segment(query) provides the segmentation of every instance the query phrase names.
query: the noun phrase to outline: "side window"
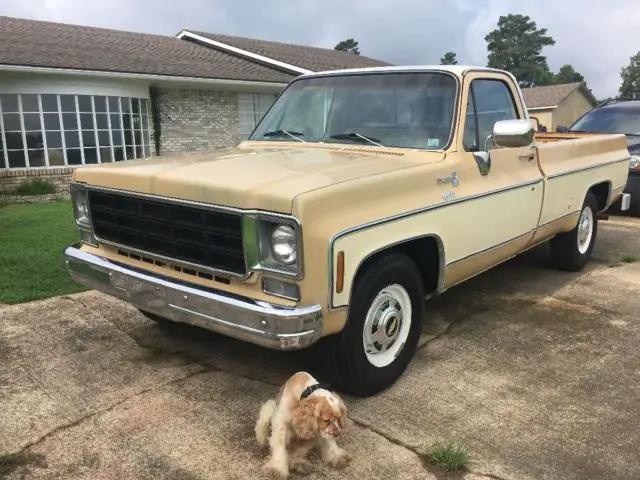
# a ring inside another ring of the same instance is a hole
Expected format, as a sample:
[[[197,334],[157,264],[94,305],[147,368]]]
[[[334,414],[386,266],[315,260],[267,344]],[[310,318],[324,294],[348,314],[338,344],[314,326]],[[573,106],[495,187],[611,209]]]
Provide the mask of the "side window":
[[[466,151],[479,151],[478,138],[478,133],[476,121],[475,103],[473,99],[473,95],[469,94],[468,98],[464,130],[463,139],[463,144]]]
[[[473,108],[468,110],[465,126],[464,141],[465,149],[473,151],[473,146],[480,150],[484,150],[484,142],[492,133],[494,124],[498,121],[519,118],[511,92],[505,83],[499,80],[487,79],[479,79],[471,81],[471,94],[468,102],[473,103]],[[473,119],[474,113],[477,118],[477,123]],[[468,138],[473,143],[467,143]],[[491,143],[486,147],[491,149]]]

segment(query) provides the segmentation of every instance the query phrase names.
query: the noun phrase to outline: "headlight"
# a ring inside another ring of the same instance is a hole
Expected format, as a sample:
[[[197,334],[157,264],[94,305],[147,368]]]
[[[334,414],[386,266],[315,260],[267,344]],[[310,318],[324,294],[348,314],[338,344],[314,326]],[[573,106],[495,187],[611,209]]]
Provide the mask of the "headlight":
[[[84,228],[90,228],[88,201],[87,191],[82,188],[71,186],[71,194],[75,218],[77,225]]]
[[[274,216],[258,214],[248,214],[243,217],[243,238],[246,262],[249,270],[270,272],[291,277],[300,277],[302,272],[302,259],[300,231],[300,225],[292,218],[282,218]]]
[[[631,156],[630,165],[630,169],[633,170],[640,170],[640,156],[634,155]]]
[[[271,237],[271,247],[274,258],[279,261],[287,265],[295,263],[297,256],[297,242],[295,230],[289,225],[280,225],[273,229]]]
[[[91,225],[88,201],[88,194],[86,189],[76,184],[71,184],[70,189],[74,215],[76,223],[80,231],[80,238],[83,243],[96,247],[98,246],[97,241],[91,229]]]

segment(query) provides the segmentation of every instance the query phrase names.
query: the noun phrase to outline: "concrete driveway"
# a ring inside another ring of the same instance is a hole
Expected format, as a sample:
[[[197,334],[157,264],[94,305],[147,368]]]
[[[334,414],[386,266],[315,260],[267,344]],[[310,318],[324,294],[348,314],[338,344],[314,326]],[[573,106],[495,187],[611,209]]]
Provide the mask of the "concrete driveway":
[[[423,479],[448,478],[424,465],[415,451],[437,440],[465,441],[476,458],[466,479],[640,479],[640,354],[640,260],[640,221],[614,216],[601,224],[595,258],[582,274],[562,273],[546,268],[546,247],[541,247],[472,280],[429,303],[422,345],[406,374],[393,388],[371,399],[347,399],[353,423],[341,442],[355,457],[351,466],[340,472],[320,465],[308,478],[359,479]],[[303,366],[307,353],[291,354],[268,351],[186,326],[159,327],[125,304],[93,292],[0,309],[0,455],[0,475],[12,479],[258,479],[266,453],[258,447],[252,434],[260,403],[273,396],[287,376]]]

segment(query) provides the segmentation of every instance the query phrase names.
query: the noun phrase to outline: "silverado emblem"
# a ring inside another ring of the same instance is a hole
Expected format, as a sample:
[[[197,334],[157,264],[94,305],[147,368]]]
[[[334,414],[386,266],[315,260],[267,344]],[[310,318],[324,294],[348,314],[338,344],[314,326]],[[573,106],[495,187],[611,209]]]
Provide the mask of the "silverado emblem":
[[[440,185],[444,185],[449,183],[454,187],[460,186],[459,185],[459,181],[458,176],[456,171],[453,171],[450,176],[442,177],[438,177],[436,182]]]

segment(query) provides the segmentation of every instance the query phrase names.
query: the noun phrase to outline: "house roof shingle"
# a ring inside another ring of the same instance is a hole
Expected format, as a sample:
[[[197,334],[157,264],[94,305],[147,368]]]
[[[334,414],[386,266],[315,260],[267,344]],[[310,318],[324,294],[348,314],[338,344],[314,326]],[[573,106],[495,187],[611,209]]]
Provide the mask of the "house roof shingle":
[[[525,88],[522,89],[526,106],[529,108],[536,108],[556,106],[574,91],[585,84],[582,82],[575,82],[571,83],[554,85]]]
[[[108,29],[22,19],[0,16],[0,64],[20,66],[30,66],[112,72],[116,72],[214,79],[259,81],[278,83],[287,83],[293,75],[222,51],[167,36],[137,33]]]
[[[244,50],[315,72],[347,68],[361,68],[383,66],[388,66],[392,64],[360,55],[329,49],[269,41],[241,37],[186,30],[200,36]]]
[[[109,29],[0,16],[0,34],[4,40],[0,43],[0,65],[25,66],[198,78],[286,83],[296,75],[292,72],[207,45],[168,36],[138,33]],[[305,69],[314,71],[390,65],[384,62],[361,56],[333,50],[223,35],[194,32],[204,37]]]

